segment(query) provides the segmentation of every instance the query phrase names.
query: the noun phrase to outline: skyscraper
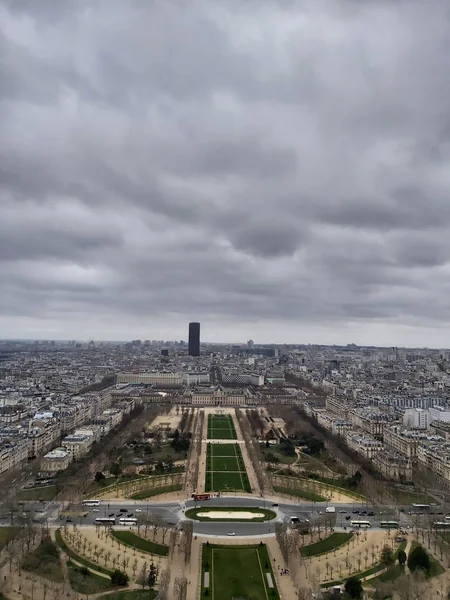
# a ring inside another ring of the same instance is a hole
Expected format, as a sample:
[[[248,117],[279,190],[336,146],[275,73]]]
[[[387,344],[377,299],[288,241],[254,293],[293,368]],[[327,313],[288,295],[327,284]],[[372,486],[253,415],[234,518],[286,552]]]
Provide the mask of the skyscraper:
[[[200,323],[196,322],[190,322],[189,325],[188,353],[191,356],[200,356]]]

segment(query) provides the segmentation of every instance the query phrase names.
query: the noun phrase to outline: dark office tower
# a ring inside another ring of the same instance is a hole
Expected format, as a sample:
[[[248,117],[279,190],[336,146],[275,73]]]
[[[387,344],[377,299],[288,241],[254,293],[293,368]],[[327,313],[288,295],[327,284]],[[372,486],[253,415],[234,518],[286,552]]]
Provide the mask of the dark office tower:
[[[200,356],[200,323],[196,322],[191,322],[189,325],[188,355],[192,356]]]

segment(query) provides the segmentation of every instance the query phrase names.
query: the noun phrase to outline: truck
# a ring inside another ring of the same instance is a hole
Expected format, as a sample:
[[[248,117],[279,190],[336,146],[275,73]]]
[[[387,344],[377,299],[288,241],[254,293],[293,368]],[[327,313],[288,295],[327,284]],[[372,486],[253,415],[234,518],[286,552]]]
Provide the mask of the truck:
[[[326,507],[326,513],[334,513],[336,512],[336,508],[332,506],[328,506],[330,507]]]

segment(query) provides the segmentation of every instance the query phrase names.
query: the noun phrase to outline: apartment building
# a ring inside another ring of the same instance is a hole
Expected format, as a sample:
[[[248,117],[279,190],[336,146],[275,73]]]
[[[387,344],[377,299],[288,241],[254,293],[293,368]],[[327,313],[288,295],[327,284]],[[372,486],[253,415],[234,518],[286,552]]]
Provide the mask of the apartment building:
[[[373,464],[376,469],[386,477],[390,479],[406,483],[413,481],[413,473],[411,460],[405,456],[389,450],[382,450],[373,456]]]
[[[68,449],[59,447],[49,452],[42,457],[40,465],[40,474],[44,477],[51,477],[67,468],[72,460],[72,454]]]
[[[430,422],[437,421],[450,422],[450,410],[448,407],[438,406],[434,406],[429,408],[430,418]]]
[[[0,442],[0,473],[19,467],[22,463],[26,461],[28,457],[28,445],[26,439],[22,438],[18,438],[13,440],[4,440]]]
[[[445,439],[446,442],[450,442],[450,423],[442,421],[432,421],[429,426],[429,429],[432,435],[436,435],[440,436]]]
[[[28,446],[28,458],[34,458],[46,452],[58,443],[60,435],[60,426],[54,419],[42,420],[44,419],[30,422],[30,427],[27,434]]]
[[[337,397],[326,397],[326,408],[327,410],[344,419],[347,419],[347,417],[350,407],[347,403],[341,399]]]
[[[406,428],[411,429],[427,429],[431,420],[430,411],[425,409],[419,408],[413,408],[411,409],[406,409],[403,415],[403,424]]]
[[[345,436],[346,442],[349,447],[365,458],[371,460],[375,457],[375,455],[383,449],[383,445],[381,441],[363,434],[362,432],[358,433],[348,431]]]
[[[438,441],[436,438],[434,442],[420,443],[417,450],[418,461],[431,471],[447,481],[450,481],[450,444],[444,442],[442,438]]]
[[[100,427],[101,435],[102,437],[107,435],[112,429],[120,423],[123,417],[123,413],[119,410],[115,409],[108,409],[101,414],[91,420],[91,425],[96,425]]]
[[[388,427],[384,430],[384,436],[383,441],[386,448],[394,452],[396,452],[414,461],[417,457],[417,450],[419,443],[426,441],[428,436],[424,433],[417,431],[406,430],[397,425]]]
[[[77,460],[83,457],[88,453],[92,446],[94,441],[92,435],[80,434],[72,434],[62,439],[61,446],[71,453],[72,457],[72,460]]]

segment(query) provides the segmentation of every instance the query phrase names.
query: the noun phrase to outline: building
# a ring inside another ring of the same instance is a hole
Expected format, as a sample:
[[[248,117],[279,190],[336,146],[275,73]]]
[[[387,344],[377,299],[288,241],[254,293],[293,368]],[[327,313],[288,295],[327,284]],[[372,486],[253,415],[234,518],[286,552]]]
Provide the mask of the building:
[[[13,469],[28,459],[28,444],[26,439],[17,438],[13,440],[5,440],[0,442],[0,473]]]
[[[420,408],[414,408],[405,410],[403,417],[403,422],[404,426],[410,429],[427,429],[432,419],[430,417],[430,411]]]
[[[448,407],[434,406],[429,409],[430,417],[430,421],[437,421],[450,422],[450,410]]]
[[[91,448],[93,444],[94,440],[92,435],[88,435],[82,434],[78,435],[72,434],[64,438],[61,443],[66,450],[71,453],[73,460],[77,460],[83,457],[88,453]]]
[[[407,483],[411,482],[413,480],[412,467],[411,461],[406,457],[394,452],[382,450],[373,457],[373,464],[376,469],[386,477],[390,479]]]
[[[57,473],[66,469],[69,465],[72,459],[72,454],[65,448],[56,448],[42,457],[40,468],[40,475],[46,477],[51,477]]]
[[[127,384],[139,385],[170,386],[183,386],[183,376],[181,373],[161,372],[149,373],[121,373],[117,375],[116,382],[118,385]]]
[[[189,325],[188,351],[188,355],[196,357],[200,356],[200,323],[196,322],[190,322]]]
[[[385,428],[383,441],[386,447],[391,451],[402,455],[410,459],[415,460],[417,456],[417,450],[419,443],[423,442],[427,440],[427,435],[418,431],[403,430],[397,425]]]

